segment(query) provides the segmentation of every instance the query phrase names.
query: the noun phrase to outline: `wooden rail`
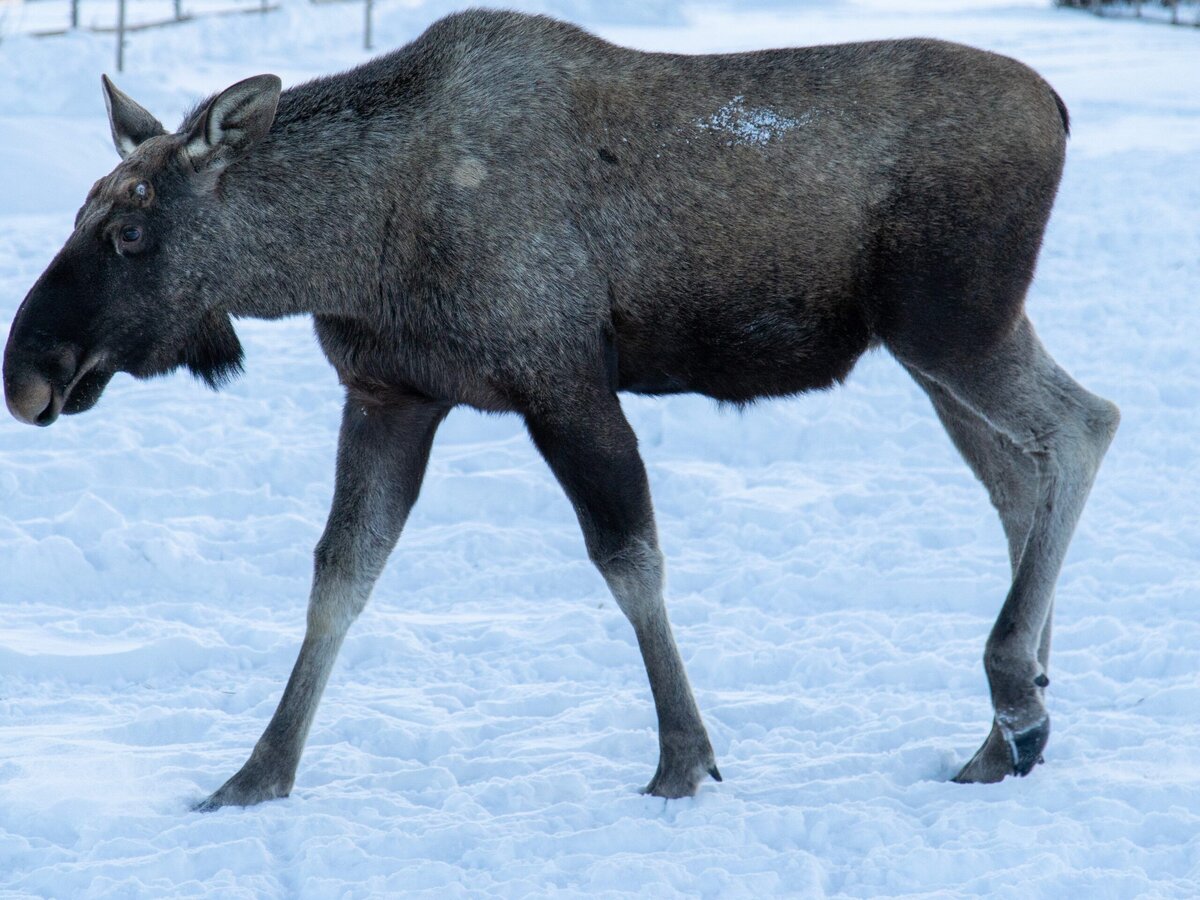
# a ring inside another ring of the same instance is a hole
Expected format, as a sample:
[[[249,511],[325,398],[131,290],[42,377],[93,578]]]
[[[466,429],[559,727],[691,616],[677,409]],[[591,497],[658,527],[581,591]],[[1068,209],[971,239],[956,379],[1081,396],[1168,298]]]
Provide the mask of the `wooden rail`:
[[[259,0],[258,5],[189,13],[182,10],[182,0],[173,0],[174,17],[143,22],[128,23],[126,17],[127,0],[117,0],[117,20],[115,25],[104,25],[88,26],[82,29],[91,33],[116,35],[116,70],[122,73],[124,65],[124,52],[127,34],[194,21],[200,19],[249,14],[265,14],[280,9],[280,3],[267,0]],[[68,28],[48,29],[30,32],[31,36],[38,37],[60,36],[80,29],[78,12],[79,0],[71,0],[71,23]]]

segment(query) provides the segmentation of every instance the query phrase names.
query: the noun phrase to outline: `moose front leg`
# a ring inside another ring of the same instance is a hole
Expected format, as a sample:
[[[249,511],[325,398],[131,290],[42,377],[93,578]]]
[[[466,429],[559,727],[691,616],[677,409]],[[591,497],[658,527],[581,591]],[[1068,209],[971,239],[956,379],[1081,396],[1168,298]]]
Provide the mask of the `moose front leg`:
[[[351,392],[345,406],[339,439],[334,498],[326,528],[316,548],[314,574],[304,642],[276,712],[242,769],[194,809],[207,811],[230,805],[247,806],[289,794],[315,711],[348,628],[364,606],[418,494],[436,428],[448,410],[422,399],[389,397],[387,402],[376,402]]]
[[[529,432],[573,504],[583,531],[589,555],[604,577],[617,602],[633,626],[646,668],[658,718],[660,758],[656,773],[643,792],[667,798],[692,796],[706,775],[722,780],[669,625],[663,598],[663,561],[658,545],[647,479],[634,434],[613,394],[598,391],[574,402],[569,413],[557,410],[526,415]]]

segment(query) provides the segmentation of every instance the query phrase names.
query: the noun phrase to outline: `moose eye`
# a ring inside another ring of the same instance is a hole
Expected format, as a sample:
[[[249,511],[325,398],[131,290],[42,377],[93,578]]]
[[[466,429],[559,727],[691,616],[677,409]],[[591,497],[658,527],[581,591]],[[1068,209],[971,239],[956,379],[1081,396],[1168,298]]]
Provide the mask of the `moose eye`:
[[[146,248],[146,244],[144,228],[138,224],[127,222],[116,229],[114,242],[118,253],[122,255],[129,255],[139,253]]]

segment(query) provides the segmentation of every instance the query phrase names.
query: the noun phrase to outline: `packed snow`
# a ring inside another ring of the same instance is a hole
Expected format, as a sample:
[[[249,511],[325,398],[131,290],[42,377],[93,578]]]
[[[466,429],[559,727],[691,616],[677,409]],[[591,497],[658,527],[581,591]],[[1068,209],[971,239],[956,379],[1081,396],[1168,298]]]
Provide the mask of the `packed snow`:
[[[238,768],[274,709],[300,643],[313,547],[331,496],[340,391],[304,320],[238,323],[248,354],[246,376],[218,395],[180,375],[143,384],[119,376],[95,410],[40,430],[0,421],[0,895],[22,897],[706,896],[1191,897],[1200,895],[1200,415],[1200,177],[1200,33],[1054,10],[1048,1],[756,2],[734,8],[549,0],[515,6],[557,13],[627,46],[702,53],[919,34],[969,42],[1018,57],[1041,71],[1064,96],[1074,119],[1066,175],[1027,307],[1046,345],[1084,385],[1121,405],[1124,422],[1097,482],[1059,583],[1048,703],[1054,730],[1044,763],[1030,777],[982,787],[948,782],[985,736],[991,716],[980,653],[1007,586],[1005,541],[984,493],[952,449],[922,392],[885,353],[869,355],[840,389],[730,412],[698,397],[624,398],[648,466],[668,570],[669,611],[724,777],[689,800],[642,797],[658,753],[653,709],[632,631],[586,558],[572,510],[515,419],[455,411],[440,431],[422,497],[368,608],[352,630],[323,700],[291,798],[202,815],[188,809]],[[82,32],[44,40],[9,32],[0,45],[0,326],[6,331],[20,300],[66,237],[89,185],[115,164],[98,78],[112,67],[112,37]],[[361,6],[287,2],[276,14],[208,19],[131,36],[120,86],[170,124],[211,91],[266,70],[291,84],[361,62]],[[399,46],[456,3],[379,3],[375,46]]]

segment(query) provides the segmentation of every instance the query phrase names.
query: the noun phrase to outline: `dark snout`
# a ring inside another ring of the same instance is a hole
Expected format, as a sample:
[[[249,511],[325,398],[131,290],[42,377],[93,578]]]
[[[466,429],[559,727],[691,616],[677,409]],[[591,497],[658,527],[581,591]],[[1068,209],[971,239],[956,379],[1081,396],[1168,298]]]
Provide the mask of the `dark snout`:
[[[8,337],[3,360],[3,382],[6,404],[12,415],[24,423],[42,426],[50,425],[63,413],[70,414],[84,411],[95,404],[112,375],[103,365],[103,358],[97,353],[85,353],[78,344],[56,338],[49,329],[37,321],[36,309],[31,315],[31,306],[36,306],[34,289],[18,311]]]
[[[100,367],[100,358],[93,356],[83,359],[74,347],[63,345],[48,353],[33,357],[14,349],[10,338],[3,365],[3,379],[6,404],[13,417],[27,424],[45,426],[52,424],[60,414],[74,414],[90,408],[97,402],[112,374]]]
[[[66,398],[66,392],[60,389],[56,390],[54,381],[43,371],[52,367],[47,365],[38,365],[30,360],[22,360],[20,352],[13,349],[11,337],[6,351],[3,368],[3,378],[6,403],[11,414],[23,423],[43,426],[51,424],[60,414]],[[60,355],[60,363],[53,367],[73,371],[76,367],[75,352],[65,352]]]

